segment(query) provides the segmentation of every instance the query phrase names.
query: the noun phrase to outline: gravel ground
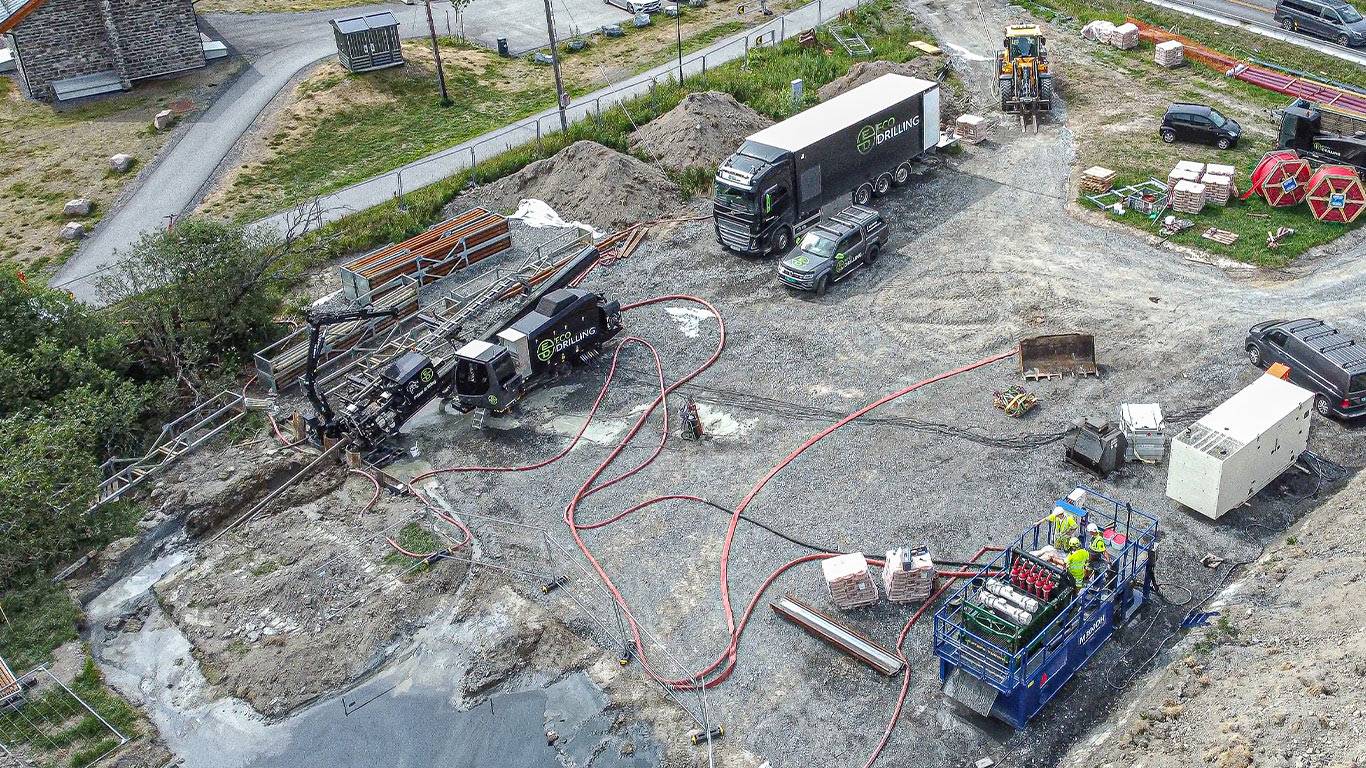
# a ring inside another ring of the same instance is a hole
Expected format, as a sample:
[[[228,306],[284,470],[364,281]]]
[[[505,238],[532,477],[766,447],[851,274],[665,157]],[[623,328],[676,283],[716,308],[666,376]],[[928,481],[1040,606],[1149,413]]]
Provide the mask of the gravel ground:
[[[579,519],[595,521],[659,493],[690,493],[733,505],[772,464],[820,428],[822,420],[752,403],[755,395],[842,414],[903,385],[1013,347],[1021,336],[1069,330],[1096,334],[1102,377],[1032,384],[1043,405],[1021,423],[992,409],[990,392],[1018,381],[1013,362],[1003,362],[941,383],[891,404],[878,413],[972,430],[974,439],[888,424],[846,428],[818,445],[770,483],[748,514],[787,533],[836,548],[878,553],[895,544],[926,544],[943,559],[963,559],[985,543],[1004,544],[1077,483],[1085,483],[1161,517],[1164,539],[1159,577],[1176,601],[1220,587],[1226,574],[1196,565],[1206,553],[1243,561],[1314,503],[1292,476],[1215,525],[1165,500],[1164,467],[1138,466],[1098,483],[1062,462],[1059,444],[1021,450],[1009,444],[1057,432],[1084,415],[1114,418],[1121,402],[1160,402],[1175,427],[1192,421],[1258,375],[1241,357],[1244,330],[1267,315],[1321,315],[1349,326],[1358,315],[1366,269],[1343,244],[1285,272],[1222,271],[1123,232],[1093,227],[1067,215],[1072,138],[1062,109],[1033,136],[1004,131],[877,205],[895,232],[888,253],[876,267],[840,284],[822,301],[780,288],[769,262],[722,255],[706,221],[655,228],[650,242],[628,261],[594,273],[588,284],[623,302],[674,293],[696,294],[716,304],[728,323],[727,350],[693,390],[729,432],[700,443],[671,443],[654,465],[585,502]],[[738,669],[707,698],[729,739],[776,767],[860,762],[875,743],[893,704],[897,686],[833,653],[760,608],[740,645]],[[1043,724],[1020,733],[961,714],[941,695],[926,621],[906,641],[913,672],[910,699],[889,753],[929,766],[956,766],[986,755],[1024,765],[1053,765],[1080,733],[1102,721],[1117,699],[1099,680],[1126,683],[1168,639],[1184,608],[1162,604],[1117,638],[1045,712]],[[704,506],[671,501],[584,536],[641,621],[688,670],[706,666],[726,645],[716,577],[725,516]],[[559,517],[570,496],[650,398],[649,359],[638,346],[622,353],[628,376],[607,395],[589,442],[561,461],[534,472],[444,480],[457,510],[504,515],[541,526],[570,546]],[[414,436],[432,465],[519,464],[554,454],[587,411],[602,380],[604,365],[531,399],[524,412],[480,439],[463,420],[435,423]],[[655,307],[627,313],[628,329],[657,347],[669,379],[694,368],[711,354],[717,338],[715,321]],[[730,564],[731,594],[742,605],[775,566],[805,551],[752,526],[741,525]],[[1360,433],[1316,418],[1310,447],[1345,464],[1360,465]],[[940,39],[987,56],[1004,16],[952,29],[929,13]],[[893,643],[907,609],[880,606],[847,617],[858,628],[884,643]],[[768,596],[789,592],[825,606],[820,578],[811,567],[784,575]],[[619,466],[641,459],[655,438],[642,434]]]

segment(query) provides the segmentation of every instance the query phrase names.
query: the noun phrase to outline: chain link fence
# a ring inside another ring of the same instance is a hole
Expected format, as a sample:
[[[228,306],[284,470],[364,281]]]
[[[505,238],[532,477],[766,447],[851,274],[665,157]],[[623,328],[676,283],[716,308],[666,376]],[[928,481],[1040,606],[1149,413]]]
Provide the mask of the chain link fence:
[[[0,691],[0,749],[7,759],[5,765],[29,767],[66,766],[73,768],[86,768],[97,764],[130,740],[80,696],[44,667],[37,667]]]

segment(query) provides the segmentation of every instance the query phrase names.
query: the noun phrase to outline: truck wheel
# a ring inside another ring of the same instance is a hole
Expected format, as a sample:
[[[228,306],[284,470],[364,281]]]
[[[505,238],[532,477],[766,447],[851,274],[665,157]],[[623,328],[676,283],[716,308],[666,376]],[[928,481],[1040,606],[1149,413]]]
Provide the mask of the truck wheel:
[[[1054,93],[1053,81],[1051,77],[1040,78],[1039,86],[1040,92],[1040,105],[1043,110],[1051,110]]]
[[[1261,363],[1262,363],[1260,350],[1258,346],[1254,344],[1249,344],[1246,350],[1250,363],[1257,367],[1262,367]]]
[[[823,275],[817,282],[815,288],[815,293],[817,297],[823,297],[826,293],[828,285],[828,275]]]
[[[873,188],[871,184],[865,183],[857,187],[852,194],[852,202],[857,205],[866,206],[870,201],[873,194]]]
[[[896,186],[901,186],[907,183],[911,175],[911,166],[908,161],[897,166],[892,175],[892,183]]]
[[[776,229],[772,235],[770,241],[770,248],[773,253],[781,254],[786,252],[792,246],[792,232],[790,228],[786,226],[781,226]]]
[[[874,182],[873,191],[876,196],[881,197],[885,195],[891,190],[893,182],[893,176],[889,173],[883,173],[876,178]]]
[[[876,264],[877,261],[880,256],[880,246],[875,245],[868,251],[867,260],[870,265]]]

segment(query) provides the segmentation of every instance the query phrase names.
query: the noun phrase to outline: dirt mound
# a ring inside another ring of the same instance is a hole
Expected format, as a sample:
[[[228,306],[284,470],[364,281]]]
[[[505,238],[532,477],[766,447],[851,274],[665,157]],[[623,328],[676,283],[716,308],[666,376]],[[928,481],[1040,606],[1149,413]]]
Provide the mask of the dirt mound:
[[[679,172],[690,167],[711,168],[718,165],[733,153],[744,138],[770,125],[772,121],[725,93],[708,91],[688,94],[676,107],[640,128],[631,138],[631,148],[653,158],[662,166]]]
[[[492,206],[496,210],[513,210],[524,197],[544,200],[566,220],[580,220],[608,230],[615,230],[638,222],[656,219],[677,209],[681,203],[681,190],[661,171],[642,161],[592,141],[583,140],[575,143],[549,158],[532,163],[520,171],[460,196],[447,206],[446,213],[452,215],[479,204]]]
[[[938,79],[938,70],[950,62],[939,57],[921,56],[907,62],[897,63],[883,60],[860,62],[853,65],[846,74],[818,89],[818,96],[823,102],[886,74],[898,74],[933,81]],[[941,125],[950,122],[970,110],[969,98],[960,87],[941,82],[941,100],[940,105]]]
[[[821,101],[827,101],[836,96],[872,81],[886,74],[896,74],[934,81],[942,60],[936,57],[921,56],[904,63],[899,63],[883,60],[857,62],[843,75],[821,87],[817,92]]]

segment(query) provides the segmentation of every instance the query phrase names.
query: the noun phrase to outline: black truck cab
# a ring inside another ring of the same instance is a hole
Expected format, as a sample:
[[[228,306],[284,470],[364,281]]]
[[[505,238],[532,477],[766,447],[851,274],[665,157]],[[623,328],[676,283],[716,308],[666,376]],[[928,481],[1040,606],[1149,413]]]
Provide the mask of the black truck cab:
[[[1278,145],[1282,148],[1296,150],[1300,155],[1322,163],[1352,165],[1362,177],[1366,179],[1366,124],[1358,123],[1352,126],[1360,129],[1351,134],[1337,133],[1326,129],[1323,111],[1308,104],[1295,104],[1282,111]],[[1337,122],[1340,126],[1344,121],[1340,119]]]
[[[820,209],[804,214],[793,211],[793,164],[791,154],[753,141],[747,141],[719,169],[715,180],[714,213],[718,238],[724,247],[744,253],[785,252],[791,245],[794,237],[817,220]]]

